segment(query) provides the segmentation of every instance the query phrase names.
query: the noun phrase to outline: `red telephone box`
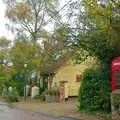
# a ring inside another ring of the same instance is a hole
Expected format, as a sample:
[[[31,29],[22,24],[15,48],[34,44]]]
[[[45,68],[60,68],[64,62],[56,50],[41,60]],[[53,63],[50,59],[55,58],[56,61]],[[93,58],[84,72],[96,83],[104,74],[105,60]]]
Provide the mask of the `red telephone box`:
[[[112,91],[119,89],[120,89],[120,57],[113,59],[112,64]]]

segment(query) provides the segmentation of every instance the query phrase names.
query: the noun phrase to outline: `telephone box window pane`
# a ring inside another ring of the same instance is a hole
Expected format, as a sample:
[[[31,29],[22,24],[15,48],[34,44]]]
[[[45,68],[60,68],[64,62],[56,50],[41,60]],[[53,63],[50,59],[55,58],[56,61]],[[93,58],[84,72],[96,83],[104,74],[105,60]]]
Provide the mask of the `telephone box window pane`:
[[[116,83],[119,81],[120,81],[120,79],[118,79],[117,78]]]
[[[120,89],[120,85],[119,85],[115,87],[118,89]]]
[[[116,70],[115,73],[115,80],[118,81],[120,80],[120,70]]]
[[[119,73],[120,71],[120,70],[115,70],[116,73]]]
[[[116,73],[114,74],[120,74],[120,70],[113,71]]]
[[[119,86],[120,84],[120,80],[117,80],[116,82]]]
[[[120,74],[116,74],[115,72],[115,76],[120,76]]]
[[[115,80],[119,80],[120,78],[120,76],[115,76]]]

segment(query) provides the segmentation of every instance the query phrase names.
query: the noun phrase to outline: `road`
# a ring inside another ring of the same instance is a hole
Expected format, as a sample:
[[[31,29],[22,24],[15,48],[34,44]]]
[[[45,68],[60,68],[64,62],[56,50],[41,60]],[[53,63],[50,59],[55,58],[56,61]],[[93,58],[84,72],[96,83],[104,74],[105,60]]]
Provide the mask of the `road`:
[[[0,120],[54,120],[56,119],[48,116],[40,115],[39,115],[35,113],[24,111],[20,110],[16,108],[14,108],[6,104],[7,103],[0,102]]]
[[[32,112],[24,111],[13,107],[5,103],[1,102],[0,103],[0,120],[75,120],[77,119],[70,118],[66,118],[62,117],[58,118],[56,117],[43,114]]]

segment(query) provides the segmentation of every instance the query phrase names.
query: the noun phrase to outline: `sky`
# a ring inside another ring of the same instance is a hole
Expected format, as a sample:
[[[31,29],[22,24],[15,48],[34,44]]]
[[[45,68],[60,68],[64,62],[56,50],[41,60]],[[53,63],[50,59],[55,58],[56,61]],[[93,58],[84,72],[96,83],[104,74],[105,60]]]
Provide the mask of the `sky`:
[[[7,18],[5,17],[5,13],[6,7],[4,3],[3,4],[3,0],[0,0],[0,37],[4,36],[9,39],[13,40],[14,38],[14,36],[11,32],[11,31],[6,28]],[[63,5],[69,1],[70,0],[60,0],[60,4],[61,2],[60,6],[65,6]]]
[[[5,25],[7,22],[7,18],[5,18],[5,12],[6,8],[4,3],[3,5],[3,0],[0,0],[0,37],[4,36],[8,38],[9,39],[13,39],[13,37],[14,37],[10,31],[8,31]]]

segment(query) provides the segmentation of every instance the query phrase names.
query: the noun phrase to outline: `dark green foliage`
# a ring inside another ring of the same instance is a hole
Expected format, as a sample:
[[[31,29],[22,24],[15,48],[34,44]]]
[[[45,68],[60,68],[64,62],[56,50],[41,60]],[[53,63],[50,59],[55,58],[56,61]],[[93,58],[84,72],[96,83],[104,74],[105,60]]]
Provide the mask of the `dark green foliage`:
[[[43,91],[40,95],[40,99],[43,100],[45,100],[45,91]]]
[[[88,52],[90,56],[94,56],[98,58],[101,61],[108,62],[106,63],[111,63],[111,60],[116,57],[118,57],[120,53],[119,52],[119,51],[114,48],[112,48],[112,47],[109,40],[107,40],[107,36],[102,34],[101,32],[97,30],[98,31],[93,31],[89,30],[84,33],[80,33],[78,36],[78,41],[77,45],[79,46],[76,46],[82,48]]]
[[[41,92],[41,94],[35,96],[34,99],[46,100],[45,99],[45,91]]]
[[[46,89],[45,94],[52,95],[59,95],[59,91],[57,90],[47,90]]]
[[[15,84],[15,86],[17,90],[19,95],[22,96],[24,95],[24,88],[25,84],[24,80],[25,82],[25,77],[24,73],[17,73],[12,75],[12,79]]]
[[[18,102],[19,100],[19,96],[16,90],[13,90],[13,91],[7,94],[6,98],[8,102]]]
[[[36,99],[40,99],[42,97],[39,95],[37,95],[33,98]]]
[[[18,93],[20,96],[24,96],[24,85],[25,87],[24,83],[16,83],[16,88],[18,92]]]
[[[40,90],[40,94],[35,96],[34,99],[36,99],[45,100],[45,96],[46,90],[41,88]]]
[[[44,92],[45,94],[46,89],[41,87],[39,92],[41,96]]]
[[[98,111],[110,112],[111,108],[110,110],[110,97],[111,87],[110,83],[109,79],[110,81],[108,70],[106,70],[105,66],[103,67],[104,66],[100,67],[99,67],[95,69],[88,69],[84,72],[83,77],[81,82],[81,86],[79,92],[79,100],[80,104],[79,106],[79,110]]]

